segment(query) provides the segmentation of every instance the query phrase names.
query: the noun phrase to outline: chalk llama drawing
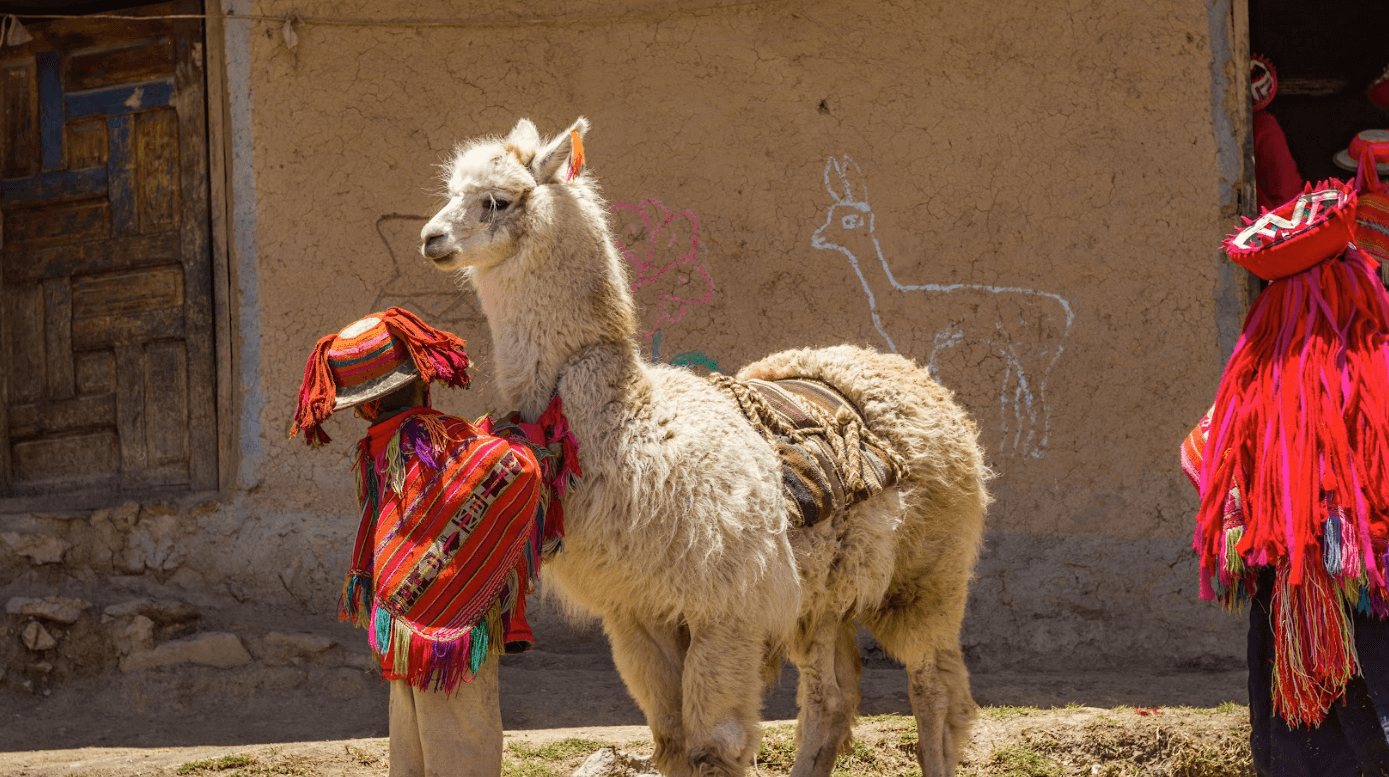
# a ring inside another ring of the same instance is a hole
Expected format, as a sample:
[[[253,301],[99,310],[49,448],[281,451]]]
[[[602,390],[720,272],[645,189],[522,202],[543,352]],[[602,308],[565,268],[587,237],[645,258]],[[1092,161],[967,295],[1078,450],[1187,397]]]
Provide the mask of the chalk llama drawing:
[[[630,289],[638,304],[642,330],[638,336],[651,342],[652,361],[660,362],[663,327],[681,322],[691,306],[709,304],[714,294],[714,285],[707,271],[698,260],[699,238],[699,221],[692,211],[673,212],[657,199],[645,198],[638,204],[618,201],[609,208],[617,223],[614,232],[614,242],[632,271]],[[669,364],[706,367],[718,371],[718,363],[701,351],[689,351],[674,355]]]
[[[874,218],[859,165],[847,156],[828,158],[824,173],[825,186],[833,200],[824,223],[813,234],[810,245],[817,249],[839,251],[849,260],[866,294],[873,324],[892,352],[923,353],[931,373],[962,394],[969,394],[964,379],[976,376],[989,359],[994,361],[1002,452],[1040,459],[1045,453],[1050,431],[1045,395],[1049,374],[1060,357],[1074,317],[1069,301],[1058,295],[1024,288],[971,284],[903,284],[896,279],[874,232]],[[910,318],[890,326],[884,323],[883,313],[888,311]]]

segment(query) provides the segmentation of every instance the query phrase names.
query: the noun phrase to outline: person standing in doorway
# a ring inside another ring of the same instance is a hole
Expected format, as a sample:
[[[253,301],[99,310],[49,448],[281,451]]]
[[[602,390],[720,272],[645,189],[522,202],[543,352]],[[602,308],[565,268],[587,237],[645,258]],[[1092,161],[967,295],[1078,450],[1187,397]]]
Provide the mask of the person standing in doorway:
[[[1275,68],[1266,58],[1256,54],[1251,57],[1250,78],[1252,105],[1252,121],[1257,203],[1261,212],[1275,207],[1295,197],[1302,191],[1304,184],[1288,146],[1285,134],[1277,120],[1267,109],[1277,92],[1277,76]]]

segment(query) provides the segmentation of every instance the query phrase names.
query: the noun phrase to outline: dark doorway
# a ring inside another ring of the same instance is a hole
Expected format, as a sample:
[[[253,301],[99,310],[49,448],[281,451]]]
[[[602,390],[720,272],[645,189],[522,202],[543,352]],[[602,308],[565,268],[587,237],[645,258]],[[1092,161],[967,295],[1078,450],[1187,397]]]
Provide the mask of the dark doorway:
[[[1314,182],[1333,177],[1348,181],[1355,175],[1333,164],[1332,159],[1361,130],[1389,127],[1389,116],[1369,102],[1364,90],[1389,67],[1389,46],[1385,45],[1383,21],[1386,5],[1383,0],[1249,0],[1250,50],[1268,58],[1277,70],[1280,87],[1268,110],[1279,120],[1303,180]]]

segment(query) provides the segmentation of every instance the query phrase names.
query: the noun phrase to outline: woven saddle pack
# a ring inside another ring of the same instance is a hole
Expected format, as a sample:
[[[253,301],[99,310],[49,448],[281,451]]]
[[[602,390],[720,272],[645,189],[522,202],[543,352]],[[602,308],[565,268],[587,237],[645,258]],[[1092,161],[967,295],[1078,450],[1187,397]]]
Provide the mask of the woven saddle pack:
[[[850,507],[883,491],[905,476],[907,468],[903,459],[888,443],[869,429],[861,412],[845,396],[825,382],[813,379],[755,380],[742,381],[719,374],[710,375],[711,382],[731,396],[754,427],[772,444],[782,463],[782,482],[792,526],[809,527],[824,519],[837,517]]]

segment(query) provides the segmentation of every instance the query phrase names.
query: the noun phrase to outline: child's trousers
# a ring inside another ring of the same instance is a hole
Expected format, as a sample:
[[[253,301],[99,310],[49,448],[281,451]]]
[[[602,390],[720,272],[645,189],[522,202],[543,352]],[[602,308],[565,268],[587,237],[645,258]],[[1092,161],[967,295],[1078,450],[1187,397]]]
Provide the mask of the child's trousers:
[[[497,777],[500,773],[503,736],[499,705],[497,656],[490,656],[482,665],[472,682],[462,684],[450,695],[437,691],[421,691],[400,680],[390,681],[389,727],[390,743],[389,777]]]

